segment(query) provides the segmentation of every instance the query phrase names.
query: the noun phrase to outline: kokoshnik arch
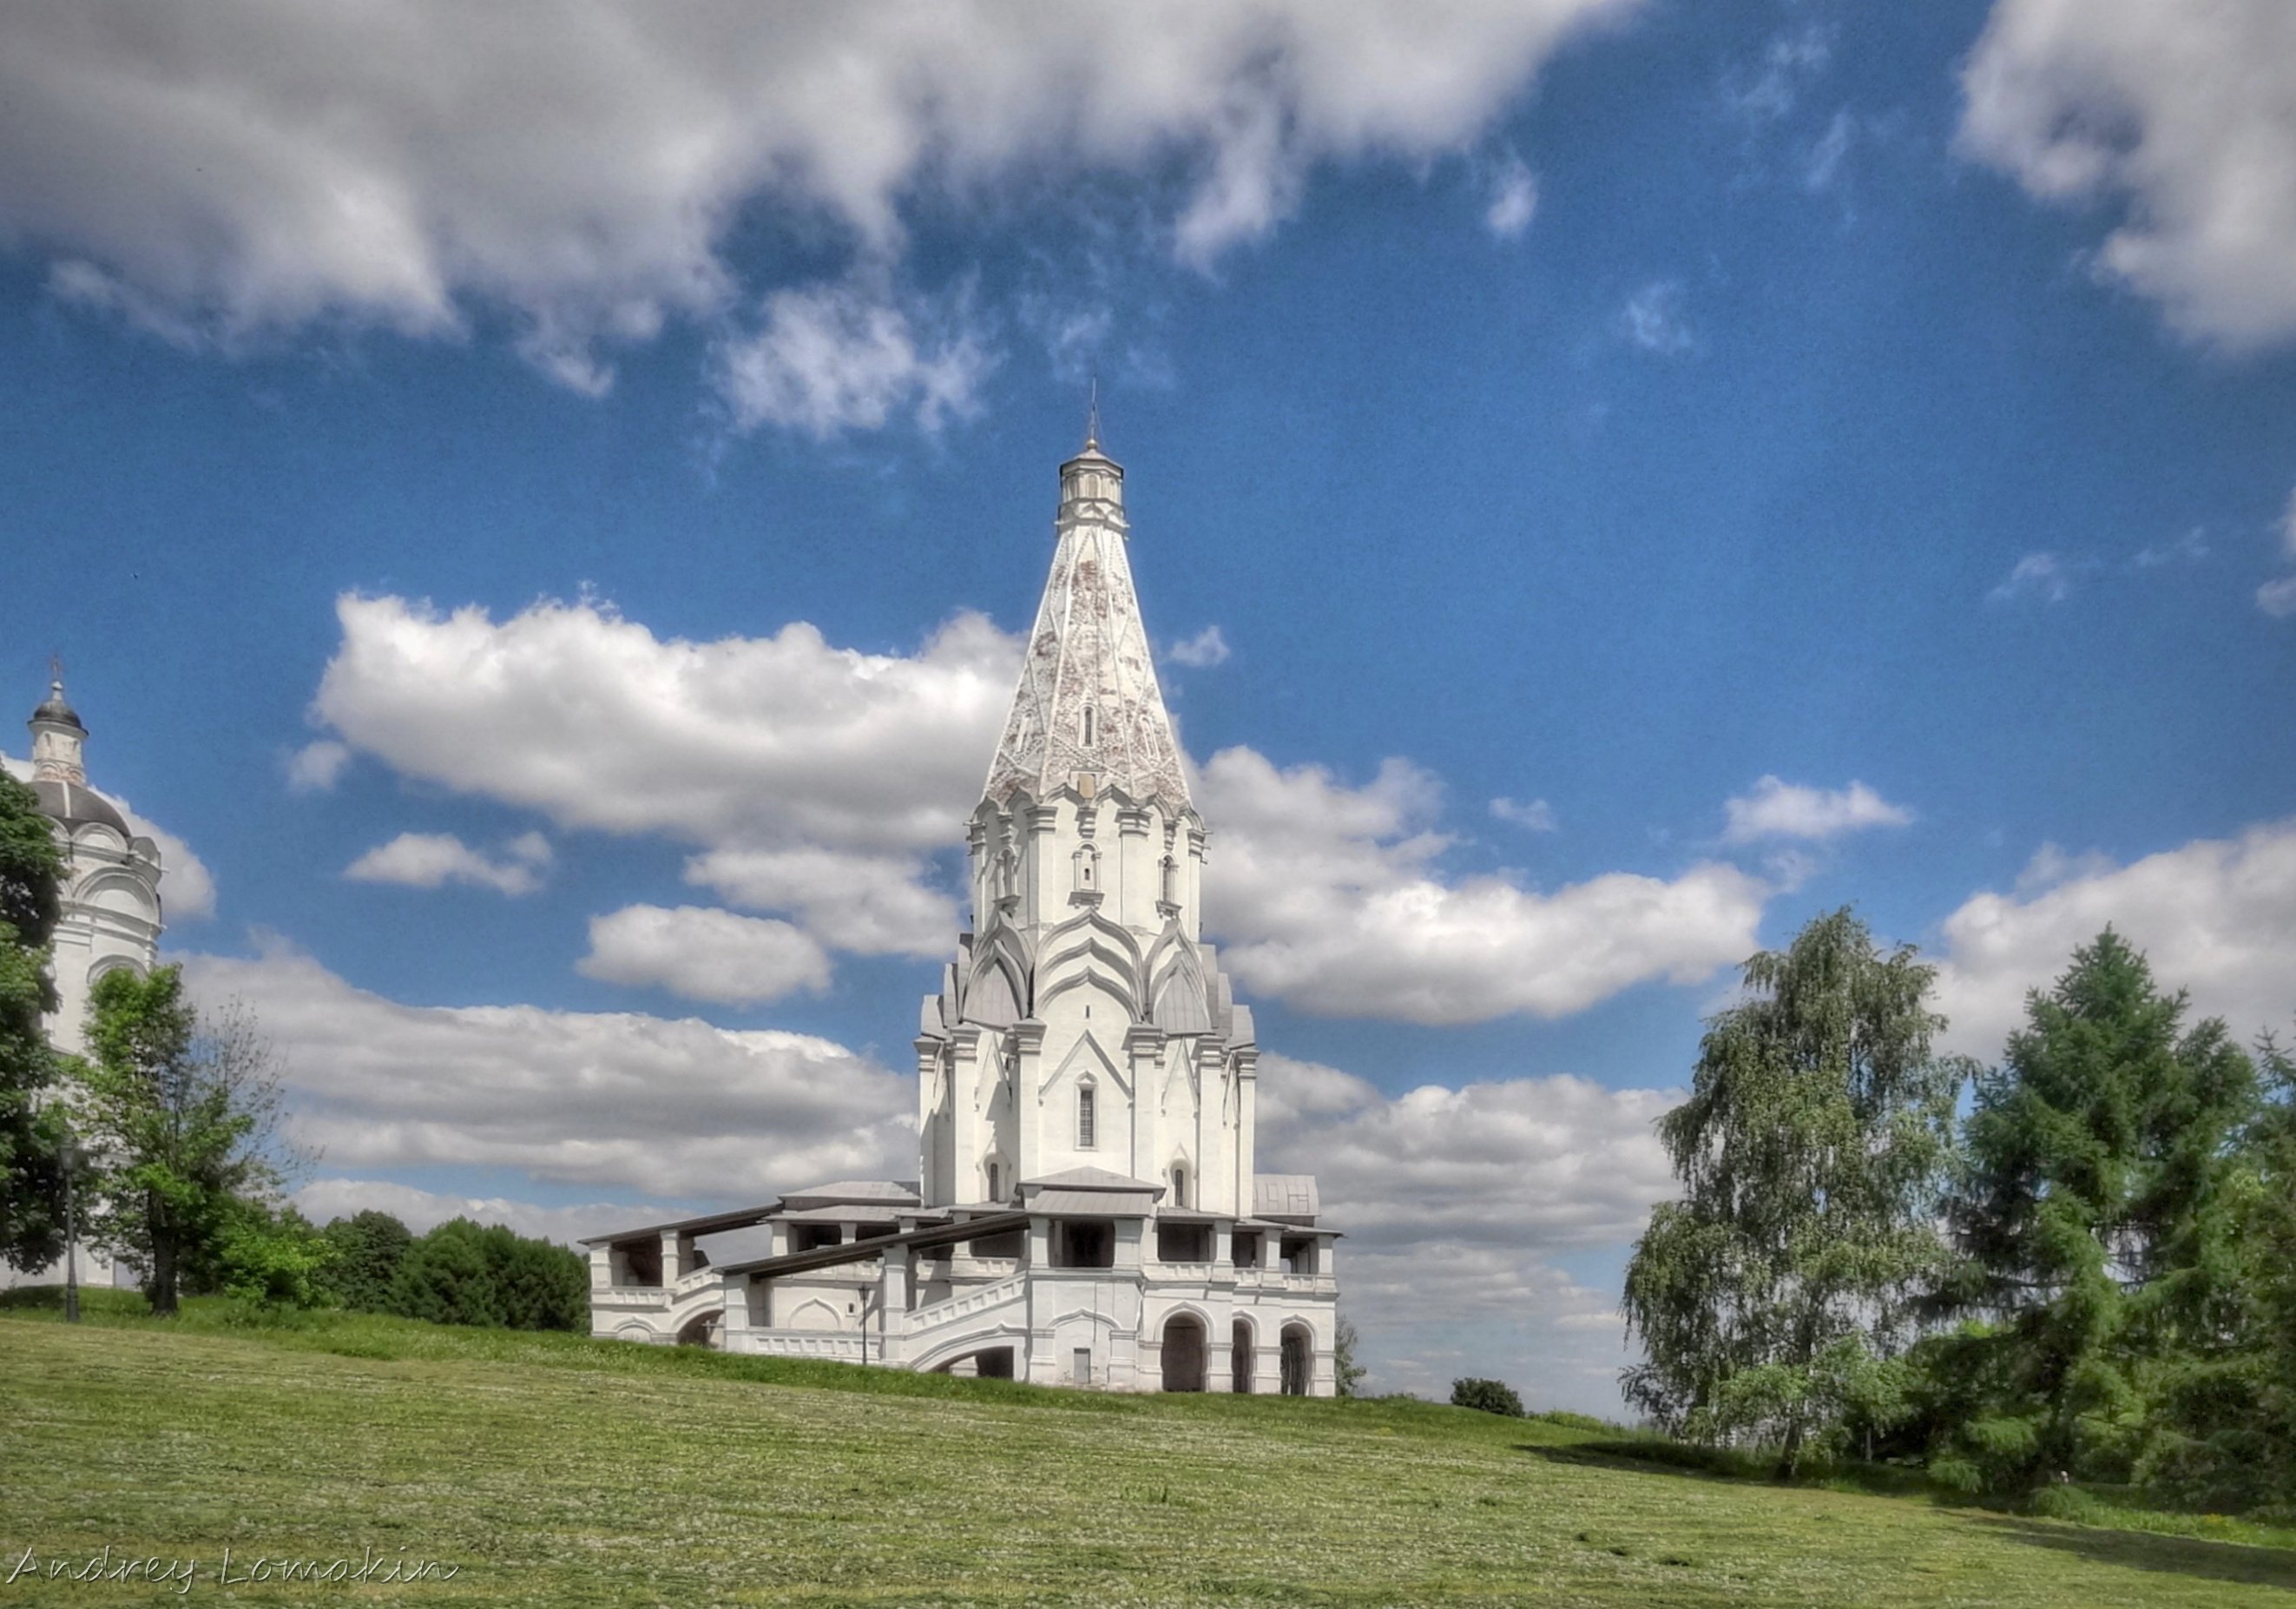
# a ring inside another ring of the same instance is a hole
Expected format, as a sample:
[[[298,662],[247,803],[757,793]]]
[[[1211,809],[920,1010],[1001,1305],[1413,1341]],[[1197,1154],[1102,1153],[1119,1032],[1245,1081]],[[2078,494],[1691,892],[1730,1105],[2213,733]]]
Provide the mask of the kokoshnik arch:
[[[1337,1279],[1312,1176],[1259,1174],[1254,1162],[1257,1046],[1253,1022],[1200,934],[1207,828],[1193,806],[1131,579],[1120,468],[1092,438],[1062,469],[1055,551],[1010,714],[967,831],[973,924],[922,1009],[917,1040],[920,1147],[915,1181],[844,1181],[794,1191],[765,1206],[591,1238],[594,1334],[1121,1390],[1333,1393]],[[763,1227],[771,1255],[716,1265],[701,1243],[711,1235]]]

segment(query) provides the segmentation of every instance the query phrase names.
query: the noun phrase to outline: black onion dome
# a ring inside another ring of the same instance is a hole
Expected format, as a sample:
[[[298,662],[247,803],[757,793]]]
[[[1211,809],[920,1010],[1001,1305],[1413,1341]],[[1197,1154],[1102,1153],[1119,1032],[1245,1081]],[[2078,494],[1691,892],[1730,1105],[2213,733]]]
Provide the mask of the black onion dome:
[[[53,722],[67,725],[85,734],[86,730],[78,715],[65,699],[62,682],[52,683],[49,696],[34,710],[30,718],[33,722]]]

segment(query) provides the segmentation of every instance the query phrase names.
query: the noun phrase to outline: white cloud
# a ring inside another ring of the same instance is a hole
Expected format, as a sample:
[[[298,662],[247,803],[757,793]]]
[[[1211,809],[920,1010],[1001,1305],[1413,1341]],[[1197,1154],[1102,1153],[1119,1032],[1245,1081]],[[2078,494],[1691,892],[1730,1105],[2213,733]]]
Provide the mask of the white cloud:
[[[1522,802],[1505,797],[1496,797],[1489,801],[1488,811],[1492,817],[1530,831],[1545,833],[1558,831],[1558,823],[1552,807],[1543,799]]]
[[[235,348],[320,322],[376,325],[417,337],[457,339],[505,313],[521,352],[543,373],[586,394],[612,383],[611,350],[653,339],[670,321],[714,319],[742,298],[723,244],[737,222],[761,218],[882,264],[903,250],[905,213],[920,200],[967,204],[1000,184],[1043,195],[1047,183],[1099,173],[1180,175],[1175,216],[1157,221],[1183,260],[1200,265],[1270,231],[1296,208],[1308,169],[1329,160],[1424,160],[1466,150],[1521,95],[1562,43],[1634,8],[1634,0],[1258,0],[1220,6],[1147,3],[1099,12],[1089,29],[1048,26],[1041,8],[975,0],[929,6],[872,0],[831,8],[734,7],[672,13],[630,0],[568,0],[536,13],[422,0],[380,10],[217,0],[160,29],[139,25],[133,6],[20,7],[0,73],[0,235],[43,255],[60,298],[113,311],[175,341]],[[800,421],[820,418],[820,396],[799,387]]]
[[[297,751],[287,761],[287,777],[291,791],[300,793],[329,792],[333,788],[353,755],[346,745],[332,740],[317,740]]]
[[[828,986],[832,969],[826,954],[811,936],[787,922],[742,916],[726,911],[686,906],[671,908],[639,904],[589,920],[590,952],[578,963],[578,971],[594,979],[631,985],[660,987],[686,998],[739,1006],[767,1003],[798,991],[817,992]]]
[[[549,1208],[497,1196],[478,1197],[442,1194],[389,1181],[327,1177],[316,1178],[292,1193],[292,1200],[310,1220],[320,1225],[370,1209],[390,1213],[419,1235],[442,1222],[463,1217],[483,1225],[503,1224],[519,1234],[569,1244],[643,1217],[644,1209],[605,1203]]]
[[[2259,608],[2274,618],[2286,618],[2296,614],[2296,572],[2260,585],[2256,595]],[[2296,565],[2296,493],[2292,491],[2281,523],[2281,542],[2284,558]]]
[[[2286,1032],[2296,1012],[2296,817],[2250,827],[2234,839],[2197,841],[2120,866],[2102,856],[2069,857],[2053,845],[2043,847],[2013,893],[1979,892],[1944,922],[1939,1006],[1951,1018],[1954,1048],[1997,1058],[2007,1032],[2021,1024],[2026,990],[2049,987],[2070,964],[2072,953],[2110,924],[2148,956],[2155,977],[2166,989],[2190,990],[2194,1016],[2222,1015],[2236,1038],[2245,1039],[2269,1027]]]
[[[1345,1308],[1362,1331],[1376,1387],[1443,1393],[1450,1378],[1469,1374],[1506,1378],[1538,1403],[1617,1413],[1616,1370],[1626,1361],[1614,1292],[1593,1290],[1553,1266],[1558,1255],[1623,1250],[1644,1228],[1651,1205],[1676,1192],[1653,1124],[1680,1091],[1612,1090],[1570,1075],[1418,1088],[1391,1099],[1345,1071],[1269,1053],[1260,1063],[1259,1119],[1261,1168],[1316,1173],[1327,1216],[1348,1235],[1339,1252]]]
[[[537,833],[523,833],[505,845],[502,858],[492,858],[467,845],[454,834],[403,833],[392,840],[365,852],[345,869],[343,875],[348,880],[434,890],[451,882],[487,888],[513,897],[533,893],[542,886],[542,874],[554,858],[547,840]]]
[[[349,1171],[421,1167],[511,1168],[548,1183],[680,1199],[758,1200],[808,1182],[851,1177],[906,1178],[914,1170],[914,1082],[824,1038],[775,1030],[727,1031],[702,1022],[623,1013],[555,1012],[529,1006],[428,1007],[399,1004],[353,987],[307,956],[277,947],[253,961],[193,954],[184,958],[193,995],[204,1001],[243,998],[283,1055],[293,1137],[323,1148],[327,1167]]]
[[[2283,0],[2216,0],[2205,5],[2161,5],[2152,0],[1998,0],[1962,76],[1966,103],[1958,138],[1964,152],[2011,174],[2034,198],[2063,204],[2104,198],[2125,203],[2094,259],[2098,273],[2161,303],[2169,322],[2184,333],[2234,349],[2259,347],[2296,335],[2296,94],[2290,94],[2289,63],[2296,59],[2296,10]]]
[[[2051,552],[2036,552],[2021,557],[2007,578],[1988,594],[1988,602],[2008,604],[2031,596],[2047,603],[2062,603],[2070,594],[2073,574],[2087,566]]]
[[[1168,652],[1171,660],[1183,666],[1193,668],[1210,668],[1224,662],[1231,656],[1231,651],[1218,624],[1209,624],[1193,636],[1173,643]]]
[[[1505,241],[1521,237],[1535,216],[1538,193],[1536,177],[1520,158],[1509,157],[1493,180],[1484,221],[1491,234]]]
[[[792,911],[800,915],[806,929],[837,948],[860,954],[897,954],[939,958],[950,948],[961,923],[955,900],[920,884],[927,871],[918,858],[857,854],[811,846],[783,850],[725,849],[689,858],[684,874],[688,883],[710,888],[732,904],[756,909]]]
[[[1786,783],[1775,776],[1763,776],[1748,794],[1726,800],[1725,843],[1742,844],[1774,838],[1825,841],[1847,833],[1876,827],[1907,825],[1914,817],[1906,809],[1889,803],[1864,783],[1853,780],[1846,789],[1826,790]]]
[[[1698,341],[1683,311],[1685,290],[1680,281],[1669,280],[1647,283],[1631,296],[1620,315],[1620,329],[1637,349],[1662,356],[1678,356],[1694,349]]]
[[[1710,861],[1693,866],[1672,881],[1615,872],[1545,894],[1493,875],[1447,882],[1431,864],[1450,841],[1429,830],[1441,792],[1431,775],[1391,759],[1367,787],[1348,788],[1318,767],[1279,770],[1257,752],[1238,747],[1217,753],[1201,774],[1199,806],[1216,826],[1217,874],[1209,878],[1207,924],[1225,940],[1224,959],[1244,989],[1316,1013],[1449,1025],[1524,1012],[1548,1018],[1574,1013],[1634,984],[1657,979],[1692,984],[1751,951],[1767,888],[1734,866]]]
[[[822,846],[880,853],[927,853],[956,841],[1017,677],[1018,644],[979,614],[957,614],[913,655],[870,654],[830,646],[813,626],[796,621],[770,637],[664,641],[598,602],[540,602],[499,623],[474,606],[446,615],[401,598],[343,595],[336,604],[343,635],[313,703],[314,714],[345,743],[411,778],[543,813],[563,828],[661,834],[710,848]]]
[[[924,312],[853,284],[776,291],[766,300],[758,330],[720,345],[718,385],[740,429],[768,423],[802,430],[820,439],[849,429],[877,429],[898,410],[910,408],[922,429],[936,431],[949,416],[966,417],[978,411],[977,392],[994,362],[961,306],[941,321],[948,327],[928,334]]]
[[[160,888],[164,919],[170,924],[209,919],[215,912],[217,894],[214,875],[184,840],[135,811],[124,796],[99,787],[96,791],[111,800],[119,810],[132,834],[151,838],[160,851],[161,868]],[[0,753],[0,767],[19,781],[29,781],[34,774],[29,760]]]

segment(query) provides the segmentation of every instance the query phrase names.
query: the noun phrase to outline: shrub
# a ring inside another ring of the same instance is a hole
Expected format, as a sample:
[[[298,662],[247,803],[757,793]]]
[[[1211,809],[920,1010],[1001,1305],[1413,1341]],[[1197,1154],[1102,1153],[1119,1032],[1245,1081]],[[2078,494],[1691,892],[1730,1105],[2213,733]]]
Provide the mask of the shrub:
[[[353,1311],[390,1312],[393,1282],[399,1265],[414,1238],[405,1224],[391,1214],[369,1209],[330,1222],[322,1232],[335,1255],[323,1279],[327,1291],[344,1307]]]
[[[214,1243],[212,1282],[218,1294],[266,1307],[304,1308],[317,1304],[324,1298],[324,1274],[334,1256],[333,1247],[291,1206],[274,1209],[259,1202],[236,1199],[228,1203]]]
[[[521,1236],[501,1225],[482,1228],[465,1218],[438,1226],[409,1246],[398,1263],[390,1289],[389,1311],[435,1323],[501,1326],[523,1329],[581,1331],[587,1328],[588,1270],[580,1256],[554,1243]]]
[[[1513,1417],[1525,1417],[1525,1411],[1519,1396],[1512,1387],[1500,1381],[1470,1377],[1455,1380],[1450,1399],[1452,1405]]]

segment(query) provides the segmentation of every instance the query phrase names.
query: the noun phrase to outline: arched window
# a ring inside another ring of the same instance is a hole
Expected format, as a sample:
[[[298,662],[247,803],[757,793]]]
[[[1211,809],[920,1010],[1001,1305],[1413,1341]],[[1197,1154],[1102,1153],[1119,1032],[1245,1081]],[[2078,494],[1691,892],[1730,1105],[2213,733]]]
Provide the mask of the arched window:
[[[1190,1206],[1187,1170],[1185,1166],[1176,1164],[1172,1170],[1172,1206],[1185,1210]]]
[[[1096,741],[1096,709],[1087,705],[1082,714],[1082,743],[1089,747]]]
[[[1086,1083],[1078,1088],[1077,1101],[1077,1144],[1079,1149],[1091,1149],[1095,1147],[1096,1112],[1096,1089],[1092,1084]]]
[[[1002,1201],[999,1163],[993,1160],[986,1163],[987,1199],[992,1203]]]

